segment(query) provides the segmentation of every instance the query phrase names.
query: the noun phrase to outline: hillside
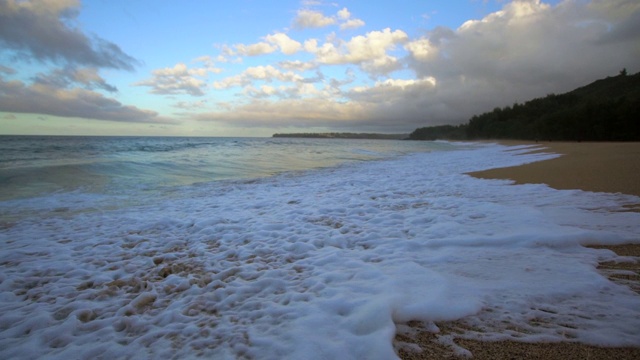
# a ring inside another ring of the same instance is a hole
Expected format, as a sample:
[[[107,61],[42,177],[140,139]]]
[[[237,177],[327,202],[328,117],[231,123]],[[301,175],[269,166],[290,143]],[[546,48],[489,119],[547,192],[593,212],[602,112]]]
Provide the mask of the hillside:
[[[595,141],[640,141],[640,73],[628,75],[623,71],[617,76],[598,80],[588,85],[560,95],[550,94],[543,98],[534,99],[522,104],[516,104],[474,116],[465,124],[457,126],[448,126],[426,127],[417,129],[410,135],[410,139],[419,140],[448,139],[501,139]]]

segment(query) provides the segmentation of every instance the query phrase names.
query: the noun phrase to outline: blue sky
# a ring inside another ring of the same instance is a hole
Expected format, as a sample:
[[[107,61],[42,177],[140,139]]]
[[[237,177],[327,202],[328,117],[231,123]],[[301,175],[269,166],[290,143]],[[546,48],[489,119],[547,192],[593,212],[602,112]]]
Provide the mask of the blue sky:
[[[464,123],[474,114],[552,93],[567,91],[626,68],[631,74],[640,71],[640,3],[632,0],[497,1],[485,0],[364,2],[360,1],[241,1],[69,0],[0,0],[0,134],[243,136],[269,136],[276,132],[312,132],[335,131],[406,133],[423,126]]]

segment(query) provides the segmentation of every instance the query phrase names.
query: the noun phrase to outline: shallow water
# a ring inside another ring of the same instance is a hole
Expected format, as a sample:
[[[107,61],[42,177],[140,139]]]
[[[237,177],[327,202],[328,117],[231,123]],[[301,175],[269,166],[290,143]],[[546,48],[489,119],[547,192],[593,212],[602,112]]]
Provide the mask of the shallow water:
[[[339,139],[235,138],[112,137],[48,137],[26,136],[0,136],[0,200],[32,197],[54,193],[78,190],[94,193],[121,194],[167,186],[186,185],[203,182],[260,178],[288,171],[299,171],[334,166],[344,163],[377,159],[414,152],[446,149],[449,144],[402,141],[343,140]]]
[[[0,225],[0,353],[4,358],[45,356],[49,358],[208,357],[387,359],[396,356],[391,343],[397,324],[412,320],[432,322],[474,315],[482,332],[469,331],[466,337],[531,341],[578,341],[601,345],[637,345],[640,341],[640,296],[611,282],[596,271],[597,261],[617,258],[609,251],[583,248],[580,244],[638,242],[640,214],[616,211],[640,199],[626,195],[554,190],[543,185],[510,185],[510,181],[472,179],[466,172],[536,161],[556,156],[552,154],[526,154],[530,148],[470,144],[377,142],[372,146],[321,143],[315,148],[304,140],[281,146],[282,155],[306,159],[339,152],[333,163],[273,172],[275,165],[257,175],[198,182],[144,182],[138,186],[109,188],[122,179],[109,177],[102,192],[84,186],[0,202],[0,212],[13,217]],[[239,166],[238,172],[256,174]]]

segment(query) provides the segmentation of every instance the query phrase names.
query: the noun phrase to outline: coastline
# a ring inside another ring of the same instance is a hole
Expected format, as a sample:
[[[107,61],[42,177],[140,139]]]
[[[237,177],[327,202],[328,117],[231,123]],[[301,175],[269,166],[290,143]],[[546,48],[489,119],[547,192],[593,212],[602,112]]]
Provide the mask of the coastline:
[[[522,141],[495,141],[495,143],[506,145],[533,145],[540,147],[534,152],[548,152],[560,154],[558,158],[512,167],[493,169],[470,173],[474,177],[489,179],[509,179],[514,180],[516,184],[531,183],[544,183],[555,189],[578,189],[587,191],[617,193],[621,193],[640,196],[640,142],[542,142],[538,143]]]
[[[619,193],[640,196],[640,142],[622,143],[593,143],[504,141],[500,141],[482,141],[512,146],[519,145],[536,145],[532,152],[548,152],[560,154],[560,157],[518,166],[493,169],[469,173],[473,178],[513,180],[514,184],[541,183],[560,190],[574,189],[597,192]],[[469,328],[464,318],[456,321],[436,323],[440,331],[436,333],[426,331],[424,325],[418,322],[408,323],[414,335],[398,334],[395,338],[400,358],[405,359],[449,358],[468,358],[469,351],[474,359],[501,359],[505,358],[566,360],[573,359],[640,359],[640,343],[635,347],[601,347],[573,342],[545,343],[528,343],[512,341],[483,341],[463,339],[456,336]],[[597,268],[612,281],[629,287],[640,295],[640,243],[614,246],[589,246],[593,248],[610,250],[621,256],[635,257],[637,262],[613,262],[601,263]],[[628,275],[622,278],[614,274],[619,269],[636,272],[636,276]],[[402,344],[415,344],[423,351],[417,352],[409,350]],[[628,211],[640,212],[640,203],[630,207]]]

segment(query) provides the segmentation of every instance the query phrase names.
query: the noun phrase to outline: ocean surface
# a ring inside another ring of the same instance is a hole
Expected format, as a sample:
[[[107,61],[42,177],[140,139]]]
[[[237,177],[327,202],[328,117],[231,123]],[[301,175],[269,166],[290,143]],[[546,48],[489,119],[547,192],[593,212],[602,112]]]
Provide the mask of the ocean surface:
[[[407,330],[403,323],[417,319],[436,332],[435,322],[470,317],[477,325],[461,336],[475,339],[537,341],[577,341],[596,345],[627,346],[640,344],[640,296],[600,274],[595,267],[600,260],[626,261],[607,250],[588,249],[580,245],[640,242],[640,213],[626,211],[626,205],[639,203],[640,198],[628,195],[552,189],[542,184],[514,185],[509,181],[472,178],[467,172],[549,159],[558,155],[531,151],[536,147],[465,143],[327,139],[86,137],[4,137],[0,137],[0,358],[149,358],[384,359],[395,358],[394,333]]]
[[[447,149],[447,143],[424,143],[404,141],[393,141],[321,139],[255,138],[191,138],[169,137],[70,137],[0,136],[0,200],[24,198],[78,190],[91,193],[120,194],[130,195],[133,191],[144,190],[153,191],[168,186],[175,186],[224,180],[246,180],[270,176],[285,172],[298,171],[334,166],[346,163],[378,159],[414,152]]]

